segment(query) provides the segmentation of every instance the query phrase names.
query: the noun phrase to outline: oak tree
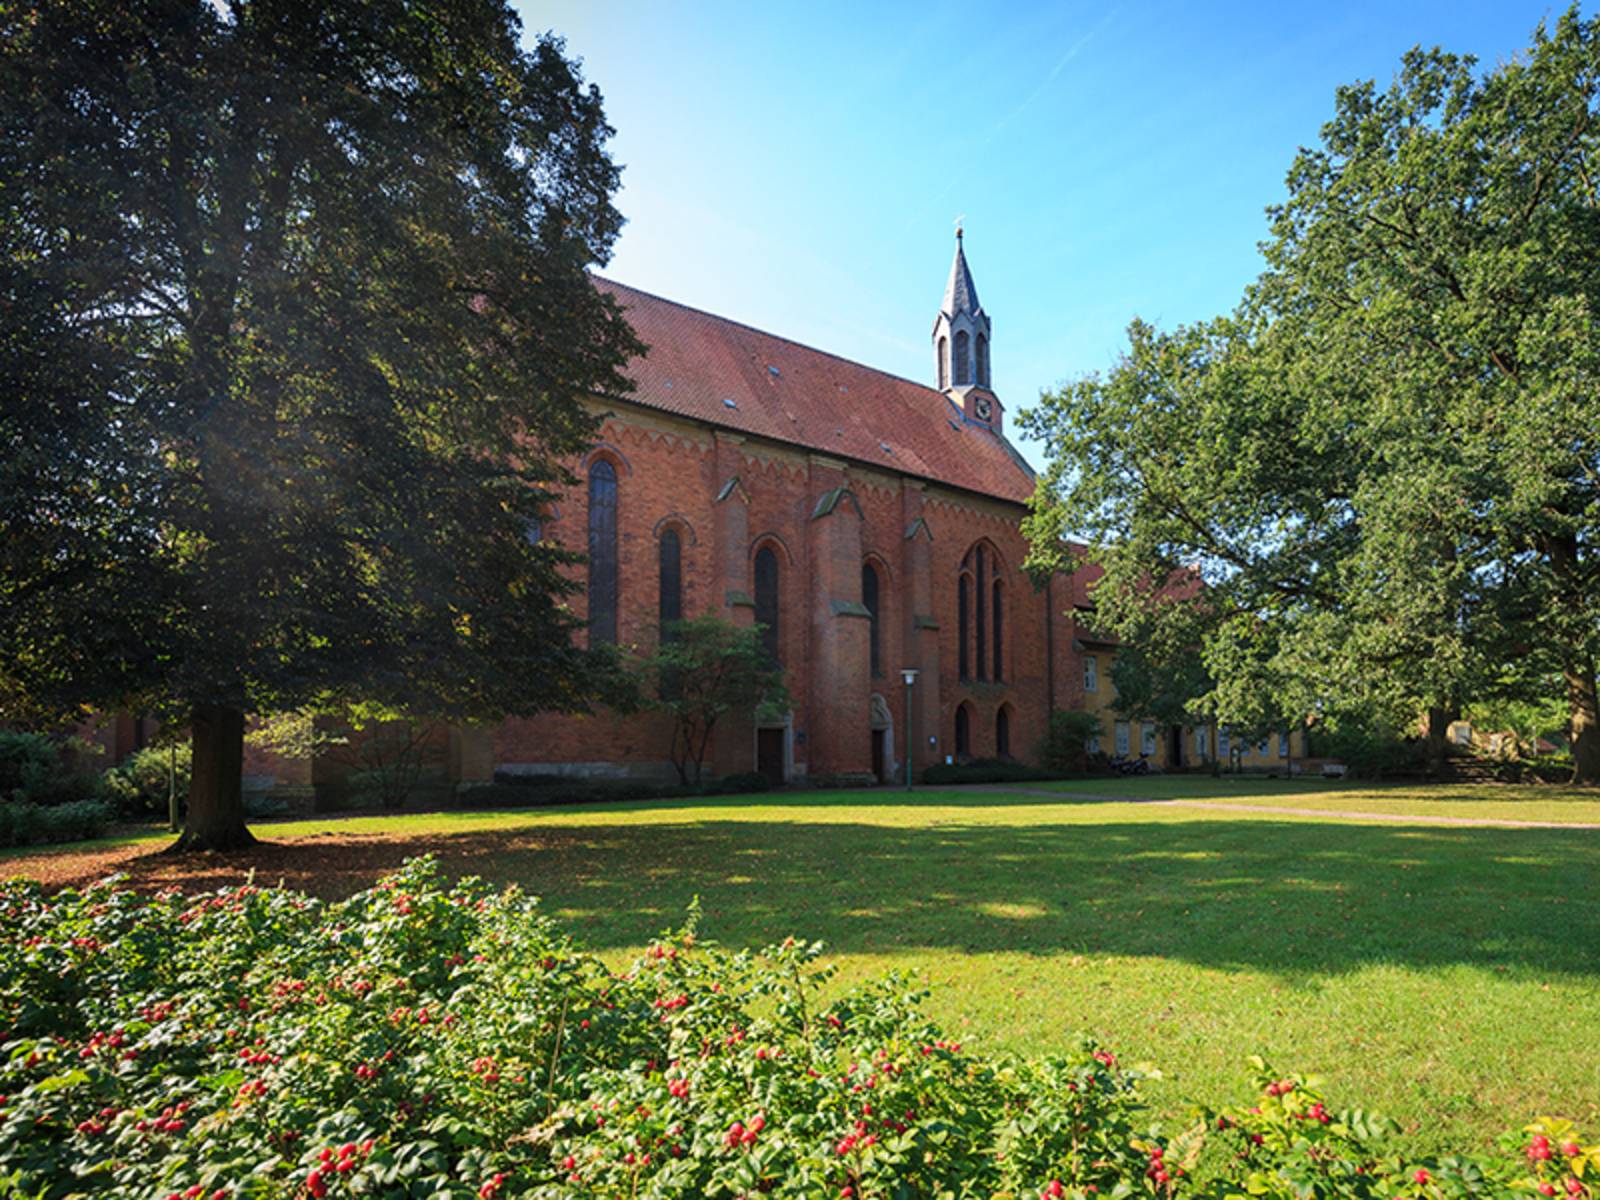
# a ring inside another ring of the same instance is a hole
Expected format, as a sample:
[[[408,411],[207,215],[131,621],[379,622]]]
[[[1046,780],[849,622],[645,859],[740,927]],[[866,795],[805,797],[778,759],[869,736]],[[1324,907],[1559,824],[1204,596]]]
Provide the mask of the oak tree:
[[[1552,669],[1564,679],[1578,780],[1600,782],[1600,722],[1594,674],[1600,643],[1600,406],[1595,395],[1600,356],[1600,23],[1573,10],[1536,32],[1529,49],[1485,74],[1469,57],[1413,49],[1386,90],[1370,82],[1342,88],[1319,145],[1301,151],[1287,175],[1288,199],[1273,210],[1264,271],[1234,314],[1167,333],[1135,323],[1127,356],[1107,377],[1083,379],[1045,398],[1023,426],[1050,443],[1052,461],[1032,524],[1041,563],[1055,557],[1052,535],[1075,528],[1097,542],[1108,574],[1096,593],[1102,621],[1132,629],[1160,617],[1148,582],[1177,567],[1194,566],[1206,580],[1208,621],[1198,641],[1214,682],[1203,701],[1222,719],[1264,693],[1288,701],[1429,712],[1434,744],[1462,704],[1516,676],[1532,687]]]

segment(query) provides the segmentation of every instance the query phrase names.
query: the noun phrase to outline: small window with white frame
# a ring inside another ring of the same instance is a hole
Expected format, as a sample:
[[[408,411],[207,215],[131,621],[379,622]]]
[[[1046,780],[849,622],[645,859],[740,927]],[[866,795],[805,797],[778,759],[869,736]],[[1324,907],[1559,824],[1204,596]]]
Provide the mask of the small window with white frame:
[[[1283,732],[1278,735],[1279,751],[1279,756],[1285,758],[1290,757],[1290,736],[1288,732]]]
[[[1204,726],[1196,726],[1193,731],[1194,751],[1197,758],[1203,760],[1208,757],[1208,729]]]
[[[1230,736],[1227,727],[1223,727],[1219,729],[1217,741],[1218,756],[1224,758],[1228,756],[1230,752]]]
[[[1146,756],[1154,756],[1156,752],[1156,746],[1157,726],[1152,723],[1144,723],[1141,727],[1141,753]]]
[[[1097,655],[1085,655],[1083,662],[1084,670],[1084,692],[1093,693],[1098,692],[1098,662]]]
[[[1128,722],[1120,721],[1115,723],[1115,743],[1117,756],[1127,757],[1130,749],[1130,727]]]
[[[1469,722],[1458,722],[1454,728],[1454,741],[1459,746],[1470,746],[1472,742],[1472,728]]]

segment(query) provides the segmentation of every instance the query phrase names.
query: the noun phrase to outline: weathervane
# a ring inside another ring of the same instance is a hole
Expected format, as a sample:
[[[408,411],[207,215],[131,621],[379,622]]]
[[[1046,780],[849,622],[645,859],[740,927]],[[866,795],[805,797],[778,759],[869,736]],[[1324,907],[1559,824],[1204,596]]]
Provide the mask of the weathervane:
[[[958,240],[962,238],[963,234],[963,228],[965,217],[964,213],[957,216],[955,220],[955,229]]]

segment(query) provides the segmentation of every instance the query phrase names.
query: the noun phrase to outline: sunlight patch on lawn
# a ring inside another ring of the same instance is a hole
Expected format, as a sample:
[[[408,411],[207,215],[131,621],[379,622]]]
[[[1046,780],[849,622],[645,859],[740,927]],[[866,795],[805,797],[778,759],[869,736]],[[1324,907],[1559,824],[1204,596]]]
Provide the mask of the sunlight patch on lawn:
[[[983,902],[976,906],[976,910],[987,916],[1013,920],[1037,919],[1048,915],[1048,909],[1042,905],[1017,903]]]

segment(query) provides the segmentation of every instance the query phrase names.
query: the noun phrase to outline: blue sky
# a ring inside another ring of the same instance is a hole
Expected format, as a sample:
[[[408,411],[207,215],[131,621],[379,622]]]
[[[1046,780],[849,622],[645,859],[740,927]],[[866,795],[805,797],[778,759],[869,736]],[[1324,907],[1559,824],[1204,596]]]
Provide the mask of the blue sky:
[[[1168,326],[1229,310],[1260,266],[1256,248],[1296,147],[1314,142],[1340,84],[1370,77],[1386,83],[1409,46],[1437,44],[1494,65],[1526,45],[1535,24],[1565,7],[1514,0],[1496,2],[1033,4],[921,2],[667,4],[635,0],[563,0],[521,6],[527,32],[557,31],[604,94],[624,183],[617,202],[628,221],[605,273],[624,282],[913,379],[934,382],[930,332],[950,264],[955,218],[964,214],[969,263],[994,327],[993,384],[1011,414],[1062,380],[1109,366],[1134,315]],[[1018,443],[1037,466],[1037,447]]]

